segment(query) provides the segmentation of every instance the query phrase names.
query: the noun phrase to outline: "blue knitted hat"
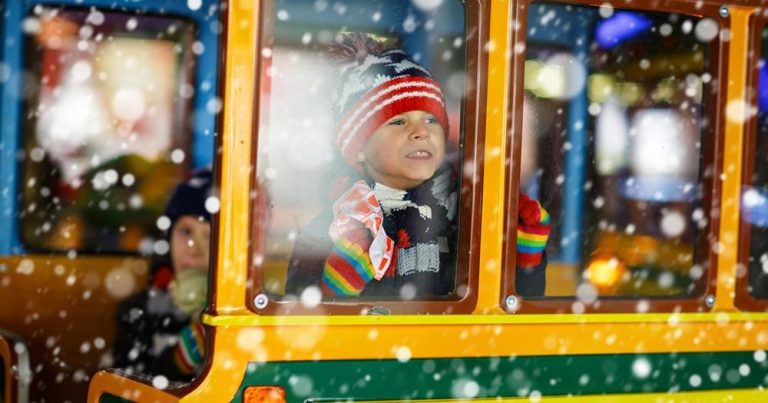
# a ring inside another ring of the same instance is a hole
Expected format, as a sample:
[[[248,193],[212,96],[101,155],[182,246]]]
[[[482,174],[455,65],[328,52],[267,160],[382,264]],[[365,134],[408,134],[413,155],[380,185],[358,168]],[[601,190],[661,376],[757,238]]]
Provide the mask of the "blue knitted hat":
[[[168,203],[167,203],[164,215],[170,219],[172,228],[178,218],[182,216],[189,215],[202,218],[209,222],[211,218],[211,213],[205,208],[206,201],[211,194],[212,180],[212,174],[210,168],[203,168],[192,172],[188,178],[177,186]]]

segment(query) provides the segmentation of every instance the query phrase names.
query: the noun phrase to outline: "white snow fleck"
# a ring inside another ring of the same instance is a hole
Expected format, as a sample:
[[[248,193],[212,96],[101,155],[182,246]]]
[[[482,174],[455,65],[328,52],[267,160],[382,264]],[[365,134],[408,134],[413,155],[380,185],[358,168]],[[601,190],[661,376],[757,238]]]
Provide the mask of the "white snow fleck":
[[[671,24],[669,24],[665,23],[664,25],[663,23],[659,29],[659,33],[663,36],[668,36],[672,34],[673,28]]]
[[[205,207],[207,211],[211,214],[214,214],[220,211],[220,201],[217,197],[213,196],[209,196],[206,200],[205,203]]]
[[[169,379],[162,375],[156,375],[152,380],[152,384],[155,388],[163,390],[167,388],[169,385]]]
[[[322,299],[322,295],[319,287],[314,286],[310,286],[305,288],[301,295],[301,304],[308,308],[313,308],[317,307],[320,303]]]
[[[596,301],[598,294],[596,287],[593,284],[584,282],[577,287],[576,296],[578,300],[588,304]]]
[[[222,102],[220,98],[216,97],[214,97],[208,101],[206,105],[206,109],[210,114],[214,115],[219,113],[222,109]]]
[[[740,375],[745,377],[749,375],[751,371],[751,369],[749,365],[745,363],[744,363],[740,365],[738,369]]]
[[[716,38],[718,34],[719,29],[718,25],[716,21],[710,18],[704,18],[697,22],[695,29],[695,35],[698,40],[702,42],[709,42]]]
[[[413,284],[407,283],[401,287],[399,292],[401,300],[411,300],[415,298],[417,292],[416,288]]]
[[[689,379],[689,384],[693,387],[698,387],[701,385],[702,381],[701,376],[700,376],[697,374],[693,374]]]
[[[169,229],[171,225],[171,221],[168,217],[163,215],[158,218],[156,222],[158,229],[165,231]]]
[[[312,392],[313,388],[313,384],[312,380],[309,376],[303,375],[291,375],[289,379],[289,383],[292,388],[294,394],[300,397],[308,396]]]
[[[671,238],[676,237],[680,235],[685,231],[686,227],[686,222],[684,216],[680,213],[675,211],[671,211],[662,217],[660,226],[662,231],[666,236]]]
[[[443,0],[411,0],[412,4],[423,11],[434,11],[443,4]]]
[[[104,23],[105,19],[105,17],[103,13],[93,8],[87,17],[87,22],[93,25],[98,26]]]
[[[713,382],[717,382],[721,379],[722,373],[722,369],[719,365],[715,364],[711,364],[708,369],[708,373],[710,378]]]
[[[607,18],[611,17],[614,13],[614,9],[612,5],[608,3],[603,3],[599,8],[599,13],[602,18]]]
[[[640,379],[645,379],[650,375],[652,367],[648,359],[643,357],[639,357],[633,362],[632,369],[634,376]]]
[[[25,275],[30,275],[34,272],[35,266],[33,261],[29,259],[22,259],[19,263],[16,270],[17,273]]]
[[[726,108],[726,115],[727,119],[734,123],[742,124],[757,113],[757,108],[749,104],[743,100],[734,100],[727,103]]]
[[[163,255],[167,254],[170,248],[169,244],[167,241],[163,240],[159,240],[155,242],[154,241],[153,249],[155,253],[159,255]]]
[[[195,11],[195,10],[199,10],[202,6],[202,0],[187,0],[187,5],[189,9]]]
[[[399,362],[403,363],[408,362],[411,358],[412,354],[410,348],[406,346],[402,346],[397,348],[396,353],[396,357]]]
[[[479,386],[477,382],[471,379],[465,378],[461,378],[454,381],[452,387],[452,395],[457,398],[462,399],[474,398],[479,394],[480,390]]]

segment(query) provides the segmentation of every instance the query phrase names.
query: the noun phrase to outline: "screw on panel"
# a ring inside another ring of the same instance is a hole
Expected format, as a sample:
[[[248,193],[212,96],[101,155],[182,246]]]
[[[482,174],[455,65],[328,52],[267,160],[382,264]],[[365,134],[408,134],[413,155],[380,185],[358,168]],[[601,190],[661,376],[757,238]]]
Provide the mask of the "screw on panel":
[[[511,295],[506,297],[505,302],[506,308],[510,311],[516,311],[519,306],[519,298],[513,295]]]
[[[705,304],[708,308],[712,308],[714,305],[716,300],[715,296],[710,294],[705,297]]]
[[[725,18],[729,17],[729,10],[728,6],[724,5],[722,5],[719,10],[719,13],[721,17]]]
[[[254,299],[254,304],[257,309],[264,309],[268,304],[268,297],[264,294],[258,294]]]

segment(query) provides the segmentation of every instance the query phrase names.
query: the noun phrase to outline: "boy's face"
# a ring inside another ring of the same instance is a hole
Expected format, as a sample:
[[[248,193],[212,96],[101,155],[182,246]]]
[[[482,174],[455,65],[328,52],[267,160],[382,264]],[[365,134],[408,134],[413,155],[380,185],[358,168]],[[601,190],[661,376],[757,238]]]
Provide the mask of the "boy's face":
[[[367,175],[376,181],[390,187],[405,190],[415,187],[432,177],[442,164],[445,156],[445,133],[435,116],[430,113],[422,111],[410,111],[392,117],[376,130],[363,148],[363,154],[365,158],[363,165]]]
[[[207,221],[201,220],[197,217],[189,215],[185,215],[178,218],[172,230],[170,242],[170,247],[173,269],[177,272],[189,269],[198,269],[207,271],[209,264],[210,225]]]

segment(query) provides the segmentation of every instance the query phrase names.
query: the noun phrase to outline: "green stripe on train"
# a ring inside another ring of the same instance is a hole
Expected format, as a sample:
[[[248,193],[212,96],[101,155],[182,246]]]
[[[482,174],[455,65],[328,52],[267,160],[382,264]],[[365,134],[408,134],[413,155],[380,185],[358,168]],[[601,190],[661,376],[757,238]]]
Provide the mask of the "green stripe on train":
[[[246,386],[275,385],[284,387],[289,403],[308,399],[401,400],[428,399],[518,397],[533,395],[550,396],[639,393],[758,388],[768,385],[768,363],[763,352],[751,352],[632,354],[459,358],[429,359],[414,359],[404,362],[393,360],[356,360],[250,363],[233,403],[242,401]]]

